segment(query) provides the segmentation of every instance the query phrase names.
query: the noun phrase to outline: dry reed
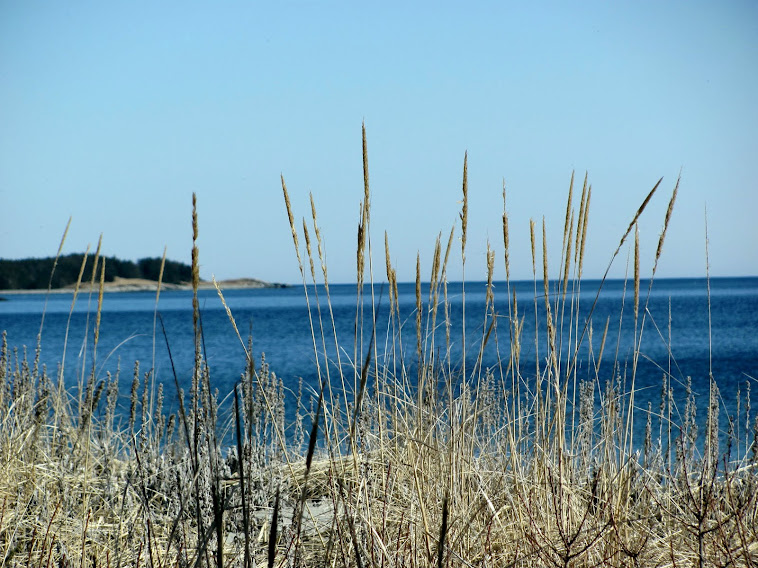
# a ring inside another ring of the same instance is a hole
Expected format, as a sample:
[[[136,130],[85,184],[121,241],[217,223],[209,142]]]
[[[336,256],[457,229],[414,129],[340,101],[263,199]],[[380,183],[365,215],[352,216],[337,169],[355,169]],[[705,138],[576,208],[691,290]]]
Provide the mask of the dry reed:
[[[338,359],[337,376],[330,376],[325,345],[333,339],[338,358],[343,349],[334,323],[324,249],[312,195],[310,201],[313,232],[302,222],[311,282],[317,284],[313,236],[321,265],[328,311],[315,294],[316,321],[309,320],[319,380],[318,398],[313,402],[307,448],[285,435],[285,389],[264,358],[256,365],[219,286],[217,291],[239,341],[246,369],[234,391],[230,423],[223,422],[202,347],[202,321],[197,298],[199,268],[197,207],[193,194],[192,235],[193,315],[195,359],[189,408],[175,376],[179,415],[163,418],[163,391],[152,368],[144,374],[135,362],[126,426],[117,425],[118,376],[87,384],[77,407],[67,390],[51,388],[49,377],[9,348],[4,334],[0,354],[0,554],[3,565],[24,567],[313,566],[439,567],[456,566],[754,566],[758,561],[758,481],[758,420],[753,426],[748,387],[742,424],[729,420],[729,440],[736,439],[737,460],[719,442],[720,388],[711,380],[703,453],[698,452],[694,394],[689,390],[681,424],[676,425],[670,371],[665,373],[659,409],[645,411],[645,439],[641,455],[632,440],[636,368],[648,304],[640,311],[640,242],[638,223],[660,181],[642,202],[613,254],[611,264],[634,229],[634,347],[631,382],[620,382],[618,354],[611,374],[603,362],[610,320],[605,321],[599,347],[593,343],[592,313],[581,313],[578,306],[592,189],[585,175],[578,211],[573,206],[573,175],[568,194],[560,261],[554,283],[549,278],[546,220],[542,225],[542,290],[538,293],[535,223],[530,220],[536,367],[528,370],[519,361],[528,340],[522,334],[529,309],[508,287],[508,334],[500,333],[494,249],[487,245],[486,299],[475,365],[465,366],[465,326],[461,324],[464,360],[453,362],[447,270],[454,228],[443,255],[441,237],[436,239],[427,295],[422,296],[421,258],[417,255],[414,305],[403,308],[415,314],[415,352],[406,360],[398,282],[385,232],[385,269],[390,297],[384,354],[376,324],[379,302],[371,295],[371,339],[363,340],[363,280],[367,261],[371,280],[370,205],[365,125],[362,129],[364,189],[358,224],[357,257],[358,290],[352,385]],[[467,153],[464,157],[460,258],[465,266],[468,231]],[[292,207],[283,177],[281,188],[306,295],[308,288]],[[510,287],[510,231],[503,184],[503,234],[505,273]],[[679,186],[677,180],[655,254],[655,275]],[[484,349],[505,350],[499,368],[484,368]],[[105,266],[102,262],[93,347],[98,343]],[[581,346],[587,345],[587,378],[577,377],[577,361]],[[437,344],[437,327],[445,325],[445,350]],[[223,431],[234,433],[231,447],[221,442]]]

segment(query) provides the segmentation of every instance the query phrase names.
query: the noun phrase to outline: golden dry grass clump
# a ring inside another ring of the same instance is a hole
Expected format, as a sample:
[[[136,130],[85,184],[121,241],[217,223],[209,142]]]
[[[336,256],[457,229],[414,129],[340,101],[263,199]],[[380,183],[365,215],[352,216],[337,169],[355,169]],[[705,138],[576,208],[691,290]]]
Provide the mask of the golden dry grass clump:
[[[510,288],[509,229],[504,187],[503,236],[508,314],[496,313],[493,279],[497,257],[488,245],[486,302],[475,353],[467,366],[451,359],[451,309],[447,268],[455,226],[444,249],[437,238],[427,297],[422,297],[422,274],[417,264],[414,329],[401,319],[396,275],[385,233],[385,268],[390,295],[388,327],[377,330],[370,232],[370,195],[365,128],[363,132],[364,191],[358,228],[356,321],[351,372],[326,360],[327,344],[347,354],[334,325],[324,249],[313,198],[302,228],[310,270],[305,270],[292,206],[283,177],[282,190],[307,301],[317,309],[309,321],[320,386],[309,413],[298,399],[295,428],[286,429],[284,385],[264,361],[253,361],[249,343],[240,338],[246,370],[226,414],[221,412],[200,347],[202,324],[194,291],[196,362],[189,394],[172,377],[179,401],[177,413],[165,416],[162,385],[137,363],[132,373],[128,415],[121,422],[116,407],[121,377],[83,374],[74,392],[64,389],[64,361],[53,378],[39,363],[39,348],[31,361],[3,341],[0,357],[0,557],[4,566],[58,567],[331,566],[547,566],[755,566],[758,562],[758,423],[729,427],[726,447],[719,435],[719,392],[712,379],[704,445],[698,446],[692,392],[681,424],[675,424],[671,383],[665,375],[659,410],[635,411],[636,351],[628,365],[630,381],[599,373],[609,326],[587,364],[595,375],[581,380],[576,372],[581,345],[592,338],[591,318],[577,315],[592,190],[585,177],[577,213],[573,205],[573,175],[569,189],[558,279],[550,282],[544,219],[540,260],[533,221],[530,225],[535,294],[526,312]],[[614,259],[634,232],[634,341],[639,347],[646,317],[640,285],[638,221],[660,184],[659,180],[634,215],[614,254]],[[468,202],[467,161],[464,157],[460,256],[465,266]],[[678,188],[678,181],[665,216],[655,260],[657,268]],[[534,370],[521,365],[522,349],[532,342],[539,355]],[[193,195],[193,281],[198,267],[198,219]],[[532,339],[522,336],[524,317],[545,318]],[[483,362],[485,348],[497,347],[501,365],[488,369]],[[646,439],[634,440],[634,416],[646,419]],[[538,292],[537,268],[541,259],[543,284]],[[234,315],[217,287],[235,331]],[[324,299],[307,284],[323,284]],[[416,348],[405,352],[404,333]],[[220,424],[219,416],[231,413],[232,421]],[[94,335],[97,343],[100,311],[98,307]],[[732,444],[743,450],[733,459]]]

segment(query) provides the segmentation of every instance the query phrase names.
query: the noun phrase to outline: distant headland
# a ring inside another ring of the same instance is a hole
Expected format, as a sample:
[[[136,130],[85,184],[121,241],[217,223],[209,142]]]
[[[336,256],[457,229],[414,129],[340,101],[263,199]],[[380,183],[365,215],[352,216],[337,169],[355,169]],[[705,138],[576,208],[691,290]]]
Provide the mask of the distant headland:
[[[94,256],[81,254],[74,253],[60,256],[56,262],[54,257],[21,259],[17,260],[0,259],[0,289],[4,292],[44,292],[48,290],[64,292],[74,290],[77,281],[81,280],[80,289],[89,289],[92,276]],[[104,291],[113,292],[142,291],[157,291],[162,261],[159,257],[145,258],[135,261],[123,260],[116,257],[100,257],[101,261],[105,260]],[[165,259],[161,281],[161,289],[168,290],[191,289],[192,271],[191,266],[183,263]],[[217,282],[222,289],[267,288],[282,288],[288,286],[252,278],[241,278]],[[99,286],[101,265],[99,263],[94,280],[96,290]],[[213,282],[200,281],[199,288],[213,288]]]

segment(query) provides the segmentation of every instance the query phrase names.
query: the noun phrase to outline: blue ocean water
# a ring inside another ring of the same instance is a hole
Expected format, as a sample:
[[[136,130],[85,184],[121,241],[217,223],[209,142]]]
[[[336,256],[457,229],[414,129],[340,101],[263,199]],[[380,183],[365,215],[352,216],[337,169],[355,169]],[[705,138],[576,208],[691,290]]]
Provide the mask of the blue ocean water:
[[[656,279],[648,295],[648,282],[642,281],[638,326],[640,354],[635,378],[636,406],[646,411],[649,400],[657,410],[664,376],[682,399],[688,376],[697,395],[699,419],[705,417],[711,373],[721,390],[723,415],[746,421],[746,392],[758,393],[758,278],[711,278],[709,292],[706,279]],[[168,406],[175,404],[174,377],[166,346],[168,341],[180,386],[189,391],[194,357],[191,291],[162,291],[157,306],[154,292],[108,293],[104,296],[97,354],[92,353],[97,298],[80,294],[72,310],[72,293],[8,294],[0,304],[0,330],[6,330],[8,345],[21,351],[25,345],[31,360],[42,328],[40,359],[53,377],[63,358],[67,330],[64,379],[72,388],[94,365],[97,378],[121,369],[121,386],[126,406],[134,361],[139,360],[142,372],[152,369],[157,380],[164,383]],[[582,339],[576,359],[577,377],[602,383],[620,377],[625,388],[629,389],[635,340],[632,284],[626,281],[584,281],[574,295],[578,302],[560,305],[561,290],[550,289],[552,315],[563,313],[564,366],[577,329]],[[305,386],[315,391],[318,381],[308,308],[303,286],[277,289],[230,290],[223,293],[245,344],[251,335],[253,356],[259,361],[262,355],[287,388],[296,391],[301,377]],[[483,354],[482,367],[494,369],[496,377],[509,355],[509,313],[513,315],[512,297],[515,291],[519,320],[523,322],[521,341],[521,371],[526,380],[534,379],[537,360],[543,368],[546,347],[544,283],[531,281],[494,284],[497,342],[492,335]],[[215,290],[202,290],[199,295],[205,350],[213,385],[223,397],[230,393],[247,366],[244,351]],[[371,289],[364,288],[363,345],[354,350],[356,331],[356,285],[332,285],[328,291],[343,364],[365,355],[371,334]],[[486,283],[465,283],[466,365],[471,370],[477,357],[485,323]],[[411,372],[416,363],[415,284],[399,284],[399,300],[405,361]],[[462,283],[448,283],[451,342],[450,359],[454,366],[462,366],[464,352],[462,342],[464,289]],[[314,325],[318,326],[318,304],[327,334],[327,355],[333,366],[336,356],[324,286],[307,288]],[[387,353],[389,300],[386,288],[374,286],[377,351]],[[445,332],[441,307],[437,317],[436,346],[444,352]],[[429,287],[422,288],[424,322],[429,305]],[[608,331],[601,362],[597,360],[606,323]],[[568,335],[573,309],[578,326]],[[165,338],[155,317],[158,312],[164,322]],[[538,340],[535,345],[535,310]]]

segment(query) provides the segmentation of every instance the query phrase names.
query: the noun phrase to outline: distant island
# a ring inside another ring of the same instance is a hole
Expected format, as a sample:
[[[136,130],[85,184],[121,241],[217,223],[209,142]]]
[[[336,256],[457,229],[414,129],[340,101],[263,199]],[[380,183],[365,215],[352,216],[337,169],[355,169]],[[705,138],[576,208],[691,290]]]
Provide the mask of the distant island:
[[[9,291],[46,291],[49,287],[54,290],[66,290],[73,289],[77,282],[85,254],[75,253],[59,257],[53,273],[54,257],[21,259],[17,260],[0,259],[0,290]],[[157,257],[144,258],[135,262],[112,257],[102,257],[105,261],[104,289],[108,291],[137,291],[156,290],[158,283],[162,258]],[[163,274],[161,288],[166,289],[191,289],[192,270],[190,265],[166,259]],[[218,284],[224,289],[241,288],[279,288],[287,285],[270,283],[257,279],[246,278],[222,281]],[[88,255],[82,277],[82,287],[88,287],[92,277],[93,255]],[[200,288],[214,287],[211,282],[201,281]],[[99,269],[94,283],[99,286],[100,274]]]

